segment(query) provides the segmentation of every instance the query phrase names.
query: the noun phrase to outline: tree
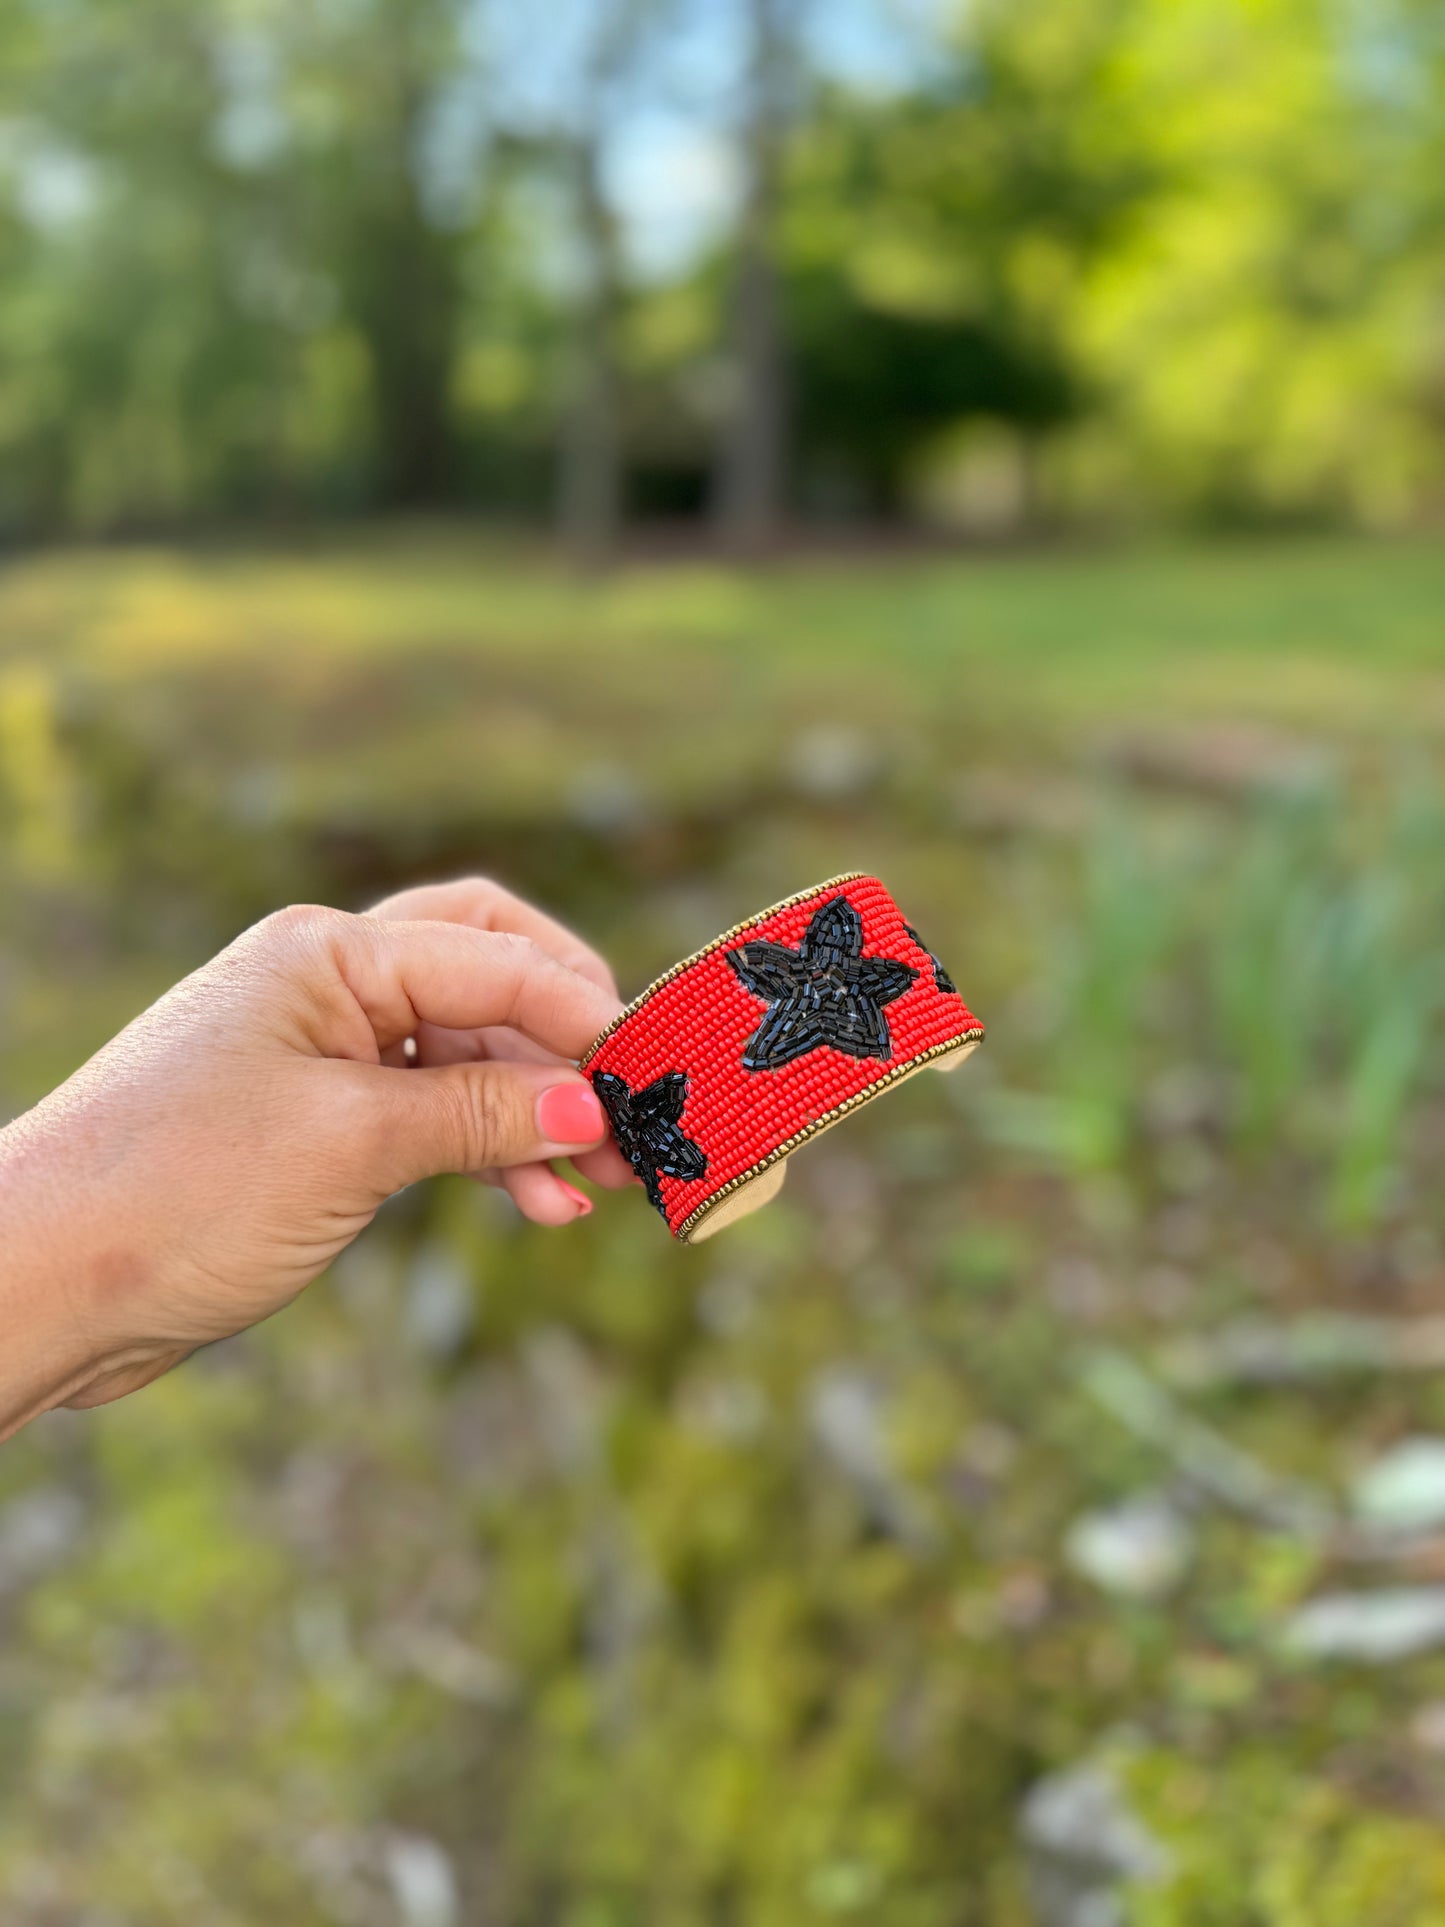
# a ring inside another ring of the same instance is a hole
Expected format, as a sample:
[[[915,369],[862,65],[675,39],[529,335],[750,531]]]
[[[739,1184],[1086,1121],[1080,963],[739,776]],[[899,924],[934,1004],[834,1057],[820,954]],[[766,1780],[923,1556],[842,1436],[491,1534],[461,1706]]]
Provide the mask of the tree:
[[[459,317],[461,222],[443,217],[432,188],[429,145],[445,103],[455,97],[465,0],[369,0],[341,11],[312,2],[296,9],[282,29],[289,43],[292,96],[301,125],[302,190],[309,198],[308,240],[317,258],[330,262],[345,310],[356,326],[368,357],[374,428],[375,494],[385,507],[419,507],[447,500],[453,490],[455,454],[451,395]]]
[[[745,180],[732,299],[732,393],[719,451],[716,507],[721,530],[732,545],[745,552],[760,552],[776,538],[784,506],[787,460],[787,383],[782,294],[777,248],[785,135],[790,121],[798,62],[797,26],[800,0],[747,0],[750,53],[741,141]]]
[[[649,0],[593,0],[580,74],[575,127],[563,143],[569,162],[576,270],[558,466],[558,525],[567,550],[584,566],[597,566],[613,554],[620,529],[623,503],[623,464],[617,329],[623,282],[616,218],[607,200],[603,178],[606,144],[631,68],[661,10]]]

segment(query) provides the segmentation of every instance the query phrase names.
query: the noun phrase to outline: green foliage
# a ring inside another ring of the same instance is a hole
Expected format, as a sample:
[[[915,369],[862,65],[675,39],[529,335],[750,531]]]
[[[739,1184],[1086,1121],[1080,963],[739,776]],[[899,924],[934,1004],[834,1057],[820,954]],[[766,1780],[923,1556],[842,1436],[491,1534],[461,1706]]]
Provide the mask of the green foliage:
[[[1172,1875],[1156,1890],[1142,1889],[1132,1899],[1127,1918],[1136,1927],[1347,1927],[1364,1919],[1394,1927],[1429,1927],[1445,1912],[1445,1856],[1438,1827],[1418,1819],[1381,1812],[1363,1819],[1338,1789],[1296,1775],[1279,1758],[1256,1752],[1207,1767],[1169,1753],[1151,1752],[1133,1762],[1129,1781],[1148,1820],[1156,1824],[1176,1863]]]
[[[1410,523],[1437,501],[1442,473],[1436,322],[1442,273],[1439,144],[1445,81],[1434,8],[1391,0],[1344,8],[1319,0],[991,0],[944,17],[914,79],[866,91],[808,71],[820,51],[804,38],[771,249],[781,278],[795,504],[811,514],[939,515],[987,533],[1128,517]],[[578,235],[567,191],[577,129],[537,111],[538,65],[525,35],[461,1],[77,0],[65,7],[10,3],[0,18],[0,529],[105,531],[443,502],[538,515],[559,459],[577,344]],[[660,273],[630,279],[613,263],[605,349],[620,371],[616,428],[632,501],[644,515],[701,509],[727,398],[732,231]],[[604,175],[651,108],[669,112],[668,51],[698,10],[583,0],[573,38],[621,33],[627,49],[591,117]],[[704,137],[722,142],[730,118],[722,86],[701,106]],[[705,30],[724,49],[726,16],[708,7]]]
[[[1435,463],[1419,385],[1439,267],[1414,246],[1430,195],[1430,34],[1422,17],[1384,5],[1342,13],[1320,0],[1270,0],[1264,5],[1166,4],[1136,9],[1127,54],[1131,98],[1149,100],[1163,184],[1148,221],[1139,221],[1099,268],[1090,295],[1073,313],[1083,365],[1121,404],[1109,448],[1097,431],[1077,453],[1082,474],[1117,483],[1120,456],[1144,487],[1184,493],[1201,511],[1229,521],[1255,514],[1345,514],[1388,523]]]

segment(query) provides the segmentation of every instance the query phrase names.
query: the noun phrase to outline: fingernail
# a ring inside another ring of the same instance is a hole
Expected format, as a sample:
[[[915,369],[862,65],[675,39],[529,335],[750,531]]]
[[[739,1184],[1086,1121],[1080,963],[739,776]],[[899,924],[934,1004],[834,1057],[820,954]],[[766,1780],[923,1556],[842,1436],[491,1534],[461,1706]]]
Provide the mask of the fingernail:
[[[568,1083],[549,1087],[540,1094],[536,1109],[537,1126],[542,1137],[551,1143],[567,1145],[585,1145],[594,1143],[605,1135],[606,1123],[600,1102],[590,1088],[584,1083]]]
[[[585,1217],[593,1211],[593,1201],[588,1196],[566,1181],[559,1178],[558,1182],[562,1190],[575,1205],[578,1218]]]

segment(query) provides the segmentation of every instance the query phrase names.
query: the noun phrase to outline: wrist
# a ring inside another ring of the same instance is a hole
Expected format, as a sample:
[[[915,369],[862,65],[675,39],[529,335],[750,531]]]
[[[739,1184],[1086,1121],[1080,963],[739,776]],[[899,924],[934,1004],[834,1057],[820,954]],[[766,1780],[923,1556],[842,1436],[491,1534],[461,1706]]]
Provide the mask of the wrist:
[[[99,1213],[83,1173],[69,1168],[63,1132],[50,1128],[41,1108],[0,1131],[0,1440],[44,1412],[83,1396],[86,1388],[108,1370],[112,1348],[101,1337],[100,1299],[106,1262],[93,1237],[93,1221]]]

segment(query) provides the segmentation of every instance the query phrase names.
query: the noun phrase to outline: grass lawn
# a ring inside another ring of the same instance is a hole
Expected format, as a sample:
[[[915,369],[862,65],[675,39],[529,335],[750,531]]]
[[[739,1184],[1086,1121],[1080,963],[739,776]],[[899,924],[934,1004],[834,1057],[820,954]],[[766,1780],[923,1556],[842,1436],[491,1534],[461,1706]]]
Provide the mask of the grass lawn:
[[[940,559],[798,561],[752,575],[691,563],[634,567],[600,581],[579,579],[479,538],[441,532],[396,534],[297,551],[62,551],[12,561],[0,578],[0,635],[7,658],[33,656],[126,672],[247,663],[262,673],[318,663],[358,666],[420,651],[483,653],[500,668],[565,667],[594,686],[588,658],[600,654],[628,674],[672,651],[690,663],[721,658],[753,679],[829,663],[870,680],[884,663],[890,680],[930,700],[956,695],[960,675],[983,678],[974,700],[1092,718],[1125,707],[1256,709],[1310,724],[1402,711],[1423,696],[1439,720],[1445,548],[1438,540],[1250,542],[1173,548]]]

